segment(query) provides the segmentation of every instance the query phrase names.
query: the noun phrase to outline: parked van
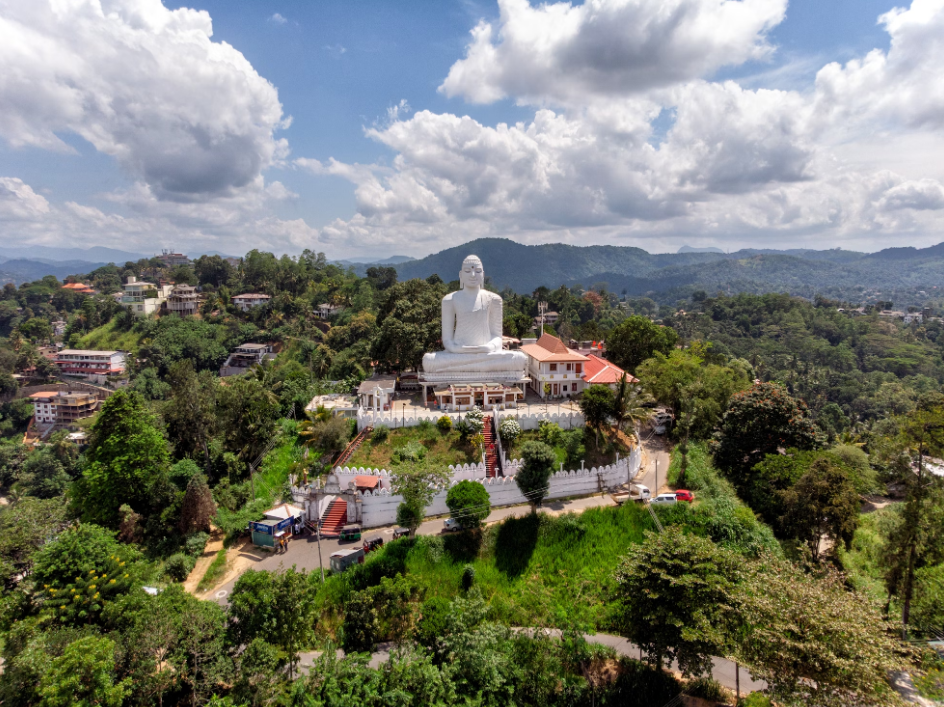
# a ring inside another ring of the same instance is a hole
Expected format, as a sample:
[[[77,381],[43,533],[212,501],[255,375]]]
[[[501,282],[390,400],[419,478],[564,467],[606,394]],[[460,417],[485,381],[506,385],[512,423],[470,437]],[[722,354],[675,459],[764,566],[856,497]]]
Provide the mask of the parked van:
[[[647,486],[640,484],[635,484],[631,487],[630,494],[631,498],[636,501],[646,501],[651,499],[651,491]]]
[[[665,493],[659,495],[651,500],[651,503],[660,505],[667,504],[676,504],[678,501],[677,497],[675,493]]]

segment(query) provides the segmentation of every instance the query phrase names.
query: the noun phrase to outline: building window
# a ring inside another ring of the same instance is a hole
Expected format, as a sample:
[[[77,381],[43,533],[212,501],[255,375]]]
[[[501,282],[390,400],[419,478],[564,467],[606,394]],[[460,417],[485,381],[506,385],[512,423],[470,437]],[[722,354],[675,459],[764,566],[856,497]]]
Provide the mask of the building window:
[[[568,386],[565,384],[563,387],[563,392],[568,392]]]
[[[553,363],[549,364],[549,370],[552,372],[556,372],[557,370],[557,365],[556,363]]]

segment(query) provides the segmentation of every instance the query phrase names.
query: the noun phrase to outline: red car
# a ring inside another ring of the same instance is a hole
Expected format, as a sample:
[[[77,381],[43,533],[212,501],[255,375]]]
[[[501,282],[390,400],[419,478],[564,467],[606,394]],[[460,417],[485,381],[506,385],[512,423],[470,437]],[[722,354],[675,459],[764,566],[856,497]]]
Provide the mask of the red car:
[[[694,497],[691,491],[683,489],[676,489],[674,492],[676,496],[677,501],[682,502],[688,502],[690,503],[694,501]]]

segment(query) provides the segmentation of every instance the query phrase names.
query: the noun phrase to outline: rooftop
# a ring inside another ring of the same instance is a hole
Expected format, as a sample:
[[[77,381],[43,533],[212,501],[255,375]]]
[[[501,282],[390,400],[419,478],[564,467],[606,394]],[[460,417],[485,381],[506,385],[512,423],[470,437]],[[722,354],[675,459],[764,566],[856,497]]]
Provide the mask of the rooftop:
[[[579,362],[588,361],[587,357],[571,350],[558,338],[550,334],[545,333],[535,344],[523,344],[520,349],[533,358],[541,362]]]
[[[256,293],[246,293],[248,294],[235,295],[232,299],[268,299],[272,298],[269,295]]]
[[[587,356],[587,362],[584,368],[584,379],[587,384],[613,384],[618,383],[623,375],[626,375],[628,383],[639,383],[638,379],[633,376],[614,364],[595,355],[591,354]]]
[[[378,374],[362,382],[358,388],[358,394],[369,394],[379,387],[384,390],[392,390],[396,388],[397,376],[392,374]]]
[[[116,354],[122,353],[124,352],[113,350],[90,350],[68,349],[64,349],[58,353],[61,356],[69,355],[70,356],[80,355],[85,356],[110,356]]]

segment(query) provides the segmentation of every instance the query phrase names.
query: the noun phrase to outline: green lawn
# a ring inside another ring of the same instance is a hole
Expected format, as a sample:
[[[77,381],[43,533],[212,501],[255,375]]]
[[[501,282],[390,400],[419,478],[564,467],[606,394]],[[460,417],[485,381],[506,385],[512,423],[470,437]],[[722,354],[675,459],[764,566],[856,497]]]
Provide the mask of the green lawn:
[[[376,443],[367,439],[344,466],[384,469],[390,469],[397,464],[393,459],[394,452],[412,441],[420,442],[427,450],[426,459],[434,464],[445,466],[481,462],[480,453],[468,443],[462,443],[457,432],[451,431],[444,436],[436,427],[407,427],[399,429],[391,429],[385,441]]]

